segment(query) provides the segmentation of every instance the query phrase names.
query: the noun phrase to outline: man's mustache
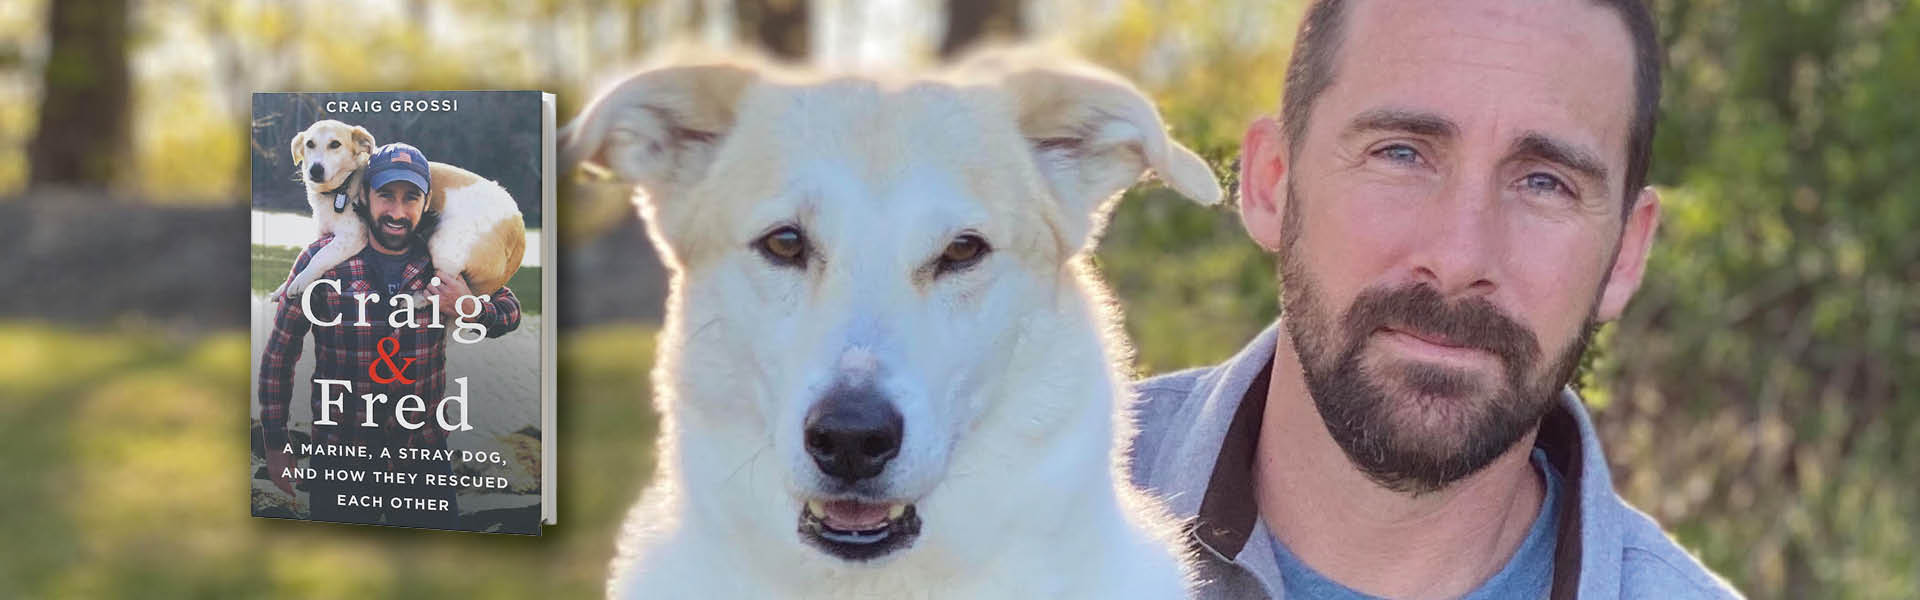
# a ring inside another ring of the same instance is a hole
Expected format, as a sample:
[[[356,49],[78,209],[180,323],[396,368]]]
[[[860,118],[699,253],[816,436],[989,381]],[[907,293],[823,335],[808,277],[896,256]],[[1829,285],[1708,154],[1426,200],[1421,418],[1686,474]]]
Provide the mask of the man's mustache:
[[[1516,374],[1528,373],[1542,353],[1537,337],[1527,328],[1485,299],[1477,297],[1449,304],[1438,291],[1426,284],[1412,284],[1393,289],[1375,288],[1367,290],[1355,299],[1342,321],[1349,341],[1357,345],[1369,335],[1383,328],[1407,331],[1443,340],[1448,344],[1484,350],[1496,355]]]

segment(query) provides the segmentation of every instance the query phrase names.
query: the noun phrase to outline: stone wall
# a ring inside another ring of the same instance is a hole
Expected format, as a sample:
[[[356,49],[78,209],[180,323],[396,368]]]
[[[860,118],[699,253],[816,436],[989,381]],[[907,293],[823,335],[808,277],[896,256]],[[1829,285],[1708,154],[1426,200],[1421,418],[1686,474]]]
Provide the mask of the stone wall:
[[[131,319],[201,327],[246,328],[249,275],[249,223],[247,207],[240,202],[217,208],[154,206],[131,199],[95,193],[38,192],[26,197],[0,199],[0,286],[0,319],[44,319],[69,324],[108,324]],[[562,329],[622,321],[659,321],[665,290],[665,273],[637,217],[628,216],[624,222],[589,240],[560,240],[559,260],[547,259],[547,265],[559,264],[557,296],[548,296],[549,306],[558,299]]]

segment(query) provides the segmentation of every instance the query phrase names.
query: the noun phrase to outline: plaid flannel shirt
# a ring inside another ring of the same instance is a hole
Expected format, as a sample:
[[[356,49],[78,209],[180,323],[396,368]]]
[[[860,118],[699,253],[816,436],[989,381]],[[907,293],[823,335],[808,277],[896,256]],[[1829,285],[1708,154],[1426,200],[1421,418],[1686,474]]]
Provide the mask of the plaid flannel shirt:
[[[361,255],[355,255],[323,274],[321,279],[337,279],[341,287],[315,286],[312,301],[318,321],[341,320],[336,326],[315,327],[302,312],[302,300],[284,301],[277,308],[274,327],[260,360],[259,389],[262,423],[269,452],[276,451],[285,442],[294,367],[303,351],[303,339],[311,329],[314,337],[315,366],[308,384],[313,418],[321,416],[320,386],[311,379],[351,380],[353,387],[349,392],[332,385],[330,392],[345,396],[342,408],[332,416],[337,425],[315,427],[311,440],[317,443],[362,444],[371,446],[444,447],[447,431],[439,427],[435,416],[445,396],[445,351],[448,333],[456,330],[451,317],[441,315],[442,328],[389,326],[387,317],[391,307],[383,284]],[[478,316],[470,320],[485,327],[488,338],[503,336],[520,326],[520,303],[509,288],[503,287],[491,295]],[[433,276],[430,259],[422,244],[414,243],[403,269],[400,288],[402,292],[423,291]],[[377,343],[387,336],[397,336],[397,351],[389,354],[394,367],[415,359],[400,372],[414,383],[375,383],[373,373],[389,379],[393,374],[378,352]],[[409,420],[426,424],[409,431],[395,421],[393,407],[409,393],[423,399],[427,412],[409,414]],[[325,235],[300,253],[289,273],[289,278],[304,269],[314,254],[333,239]],[[360,394],[386,394],[389,401],[375,405],[375,427],[362,427],[366,405]],[[357,325],[360,307],[355,294],[381,293],[379,302],[367,302],[366,326]],[[415,306],[415,322],[430,323],[434,313],[430,304]]]

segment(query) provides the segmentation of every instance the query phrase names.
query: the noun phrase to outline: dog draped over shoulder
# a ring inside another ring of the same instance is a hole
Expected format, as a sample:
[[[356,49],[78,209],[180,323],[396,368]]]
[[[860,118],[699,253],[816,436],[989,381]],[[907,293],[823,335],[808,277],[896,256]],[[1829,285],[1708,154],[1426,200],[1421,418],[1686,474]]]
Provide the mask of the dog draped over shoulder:
[[[736,58],[681,57],[623,79],[595,98],[561,133],[563,166],[583,164],[637,189],[636,202],[672,278],[654,371],[654,400],[662,415],[656,475],[621,530],[607,591],[612,598],[796,598],[1174,598],[1186,595],[1190,577],[1177,527],[1157,504],[1127,485],[1118,461],[1133,430],[1122,362],[1127,354],[1112,302],[1087,258],[1119,193],[1151,170],[1174,192],[1205,204],[1218,201],[1221,190],[1205,162],[1170,138],[1148,98],[1116,76],[1085,64],[1031,49],[990,51],[943,71],[907,77],[803,73]]]
[[[506,284],[520,266],[525,250],[525,224],[516,202],[502,185],[455,166],[439,162],[428,162],[429,182],[425,211],[433,220],[425,238],[434,269],[442,277],[461,274],[474,295],[490,294]],[[331,241],[310,258],[306,268],[294,274],[268,297],[278,302],[305,293],[323,274],[365,249],[370,233],[362,220],[367,200],[363,174],[378,144],[368,129],[327,118],[314,123],[291,139],[291,157],[305,188],[318,236],[333,236]]]

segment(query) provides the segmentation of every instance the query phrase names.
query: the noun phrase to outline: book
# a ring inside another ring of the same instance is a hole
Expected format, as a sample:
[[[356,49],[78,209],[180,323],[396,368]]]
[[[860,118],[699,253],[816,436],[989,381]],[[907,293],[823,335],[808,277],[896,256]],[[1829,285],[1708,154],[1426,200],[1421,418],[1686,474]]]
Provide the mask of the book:
[[[436,92],[255,93],[250,126],[252,355],[250,497],[254,517],[537,535],[557,519],[555,497],[555,239],[549,227],[555,203],[555,96],[537,91],[448,91]]]

